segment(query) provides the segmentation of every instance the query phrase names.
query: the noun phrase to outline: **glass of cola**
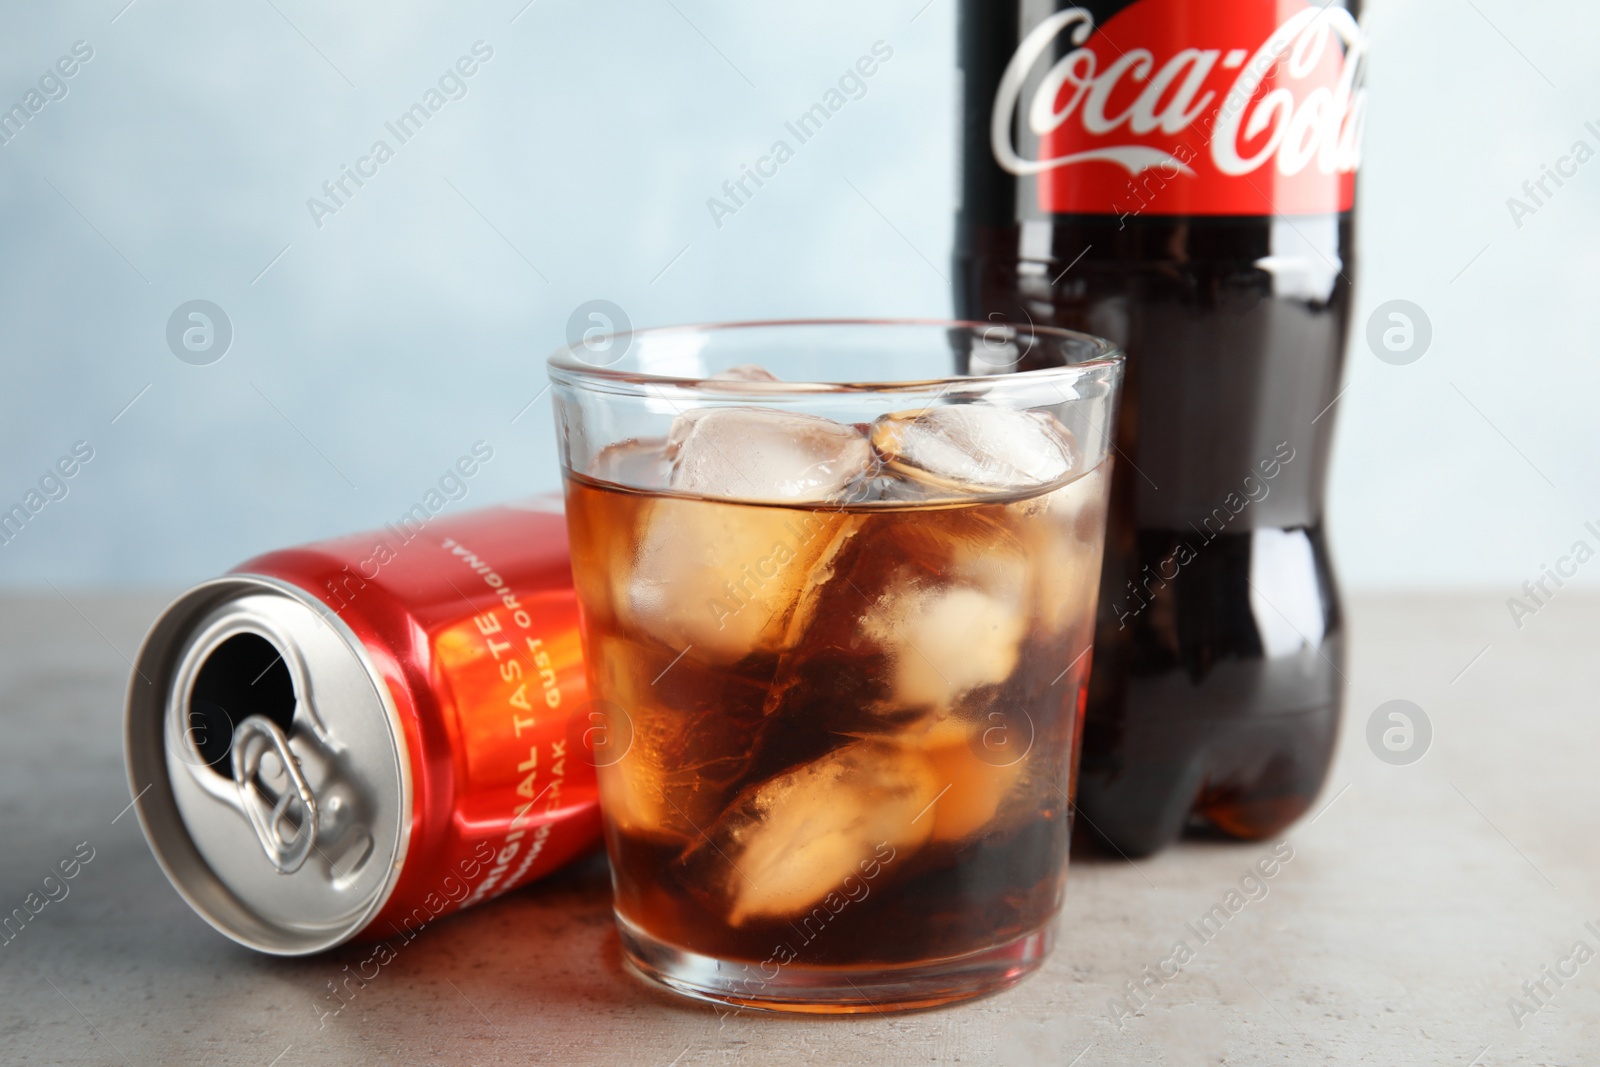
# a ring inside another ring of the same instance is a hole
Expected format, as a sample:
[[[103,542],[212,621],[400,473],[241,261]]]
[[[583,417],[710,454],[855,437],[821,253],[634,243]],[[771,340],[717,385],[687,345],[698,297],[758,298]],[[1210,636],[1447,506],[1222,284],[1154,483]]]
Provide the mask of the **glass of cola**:
[[[975,323],[822,321],[678,327],[587,337],[549,360],[566,486],[567,515],[591,697],[583,749],[598,769],[621,947],[641,975],[691,996],[762,1009],[836,1013],[930,1007],[1011,985],[1043,962],[1063,895],[1081,721],[1090,662],[1122,355],[1106,341],[1069,331]]]

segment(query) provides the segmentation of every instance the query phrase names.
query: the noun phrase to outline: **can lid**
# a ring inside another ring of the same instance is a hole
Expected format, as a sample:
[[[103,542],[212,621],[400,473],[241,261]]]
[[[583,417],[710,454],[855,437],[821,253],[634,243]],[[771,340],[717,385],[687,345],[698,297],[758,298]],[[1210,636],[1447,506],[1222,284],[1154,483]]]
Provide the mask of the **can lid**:
[[[408,848],[412,794],[408,745],[389,691],[356,635],[320,601],[294,586],[268,576],[232,575],[197,586],[173,603],[156,622],[139,653],[130,687],[125,730],[127,765],[141,825],[159,863],[180,895],[216,929],[249,948],[280,955],[302,955],[332,947],[356,935],[379,911],[393,890]]]

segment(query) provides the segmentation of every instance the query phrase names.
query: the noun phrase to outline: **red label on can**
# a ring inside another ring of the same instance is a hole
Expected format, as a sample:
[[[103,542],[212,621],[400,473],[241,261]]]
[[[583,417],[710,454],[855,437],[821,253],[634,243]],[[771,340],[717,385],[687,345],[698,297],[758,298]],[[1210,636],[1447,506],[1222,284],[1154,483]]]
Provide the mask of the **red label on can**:
[[[1078,6],[1057,11],[1027,32],[1003,74],[992,111],[991,146],[998,165],[1016,176],[1037,176],[1038,210],[1047,213],[1194,215],[1249,215],[1329,213],[1351,209],[1366,98],[1361,83],[1364,38],[1355,17],[1341,8],[1290,0],[1201,4],[1191,0],[1139,0],[1096,27],[1092,13]]]

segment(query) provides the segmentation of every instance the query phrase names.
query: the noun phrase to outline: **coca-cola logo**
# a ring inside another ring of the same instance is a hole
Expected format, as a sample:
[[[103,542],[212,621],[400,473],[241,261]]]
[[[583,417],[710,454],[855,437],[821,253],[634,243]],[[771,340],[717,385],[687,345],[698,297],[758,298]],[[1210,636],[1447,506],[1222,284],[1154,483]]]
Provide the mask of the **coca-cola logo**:
[[[1361,81],[1365,44],[1358,21],[1340,7],[1315,7],[1292,0],[1205,6],[1205,19],[1196,19],[1193,0],[1143,0],[1122,10],[1097,31],[1092,13],[1078,6],[1061,10],[1040,22],[1024,37],[1001,77],[991,113],[990,138],[995,161],[1013,175],[1039,177],[1040,207],[1047,211],[1111,211],[1121,187],[1156,167],[1182,191],[1156,210],[1161,213],[1246,213],[1333,211],[1349,208],[1358,163],[1366,96]],[[1038,148],[1025,154],[1013,140],[1019,126]],[[1046,54],[1060,55],[1040,76],[1039,67]]]

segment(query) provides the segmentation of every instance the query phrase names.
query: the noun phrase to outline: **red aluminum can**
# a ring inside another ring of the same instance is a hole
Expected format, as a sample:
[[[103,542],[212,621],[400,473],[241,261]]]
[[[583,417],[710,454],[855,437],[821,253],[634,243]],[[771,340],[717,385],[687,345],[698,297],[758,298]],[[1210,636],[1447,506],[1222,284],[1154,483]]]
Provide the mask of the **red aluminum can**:
[[[445,516],[412,515],[381,530],[268,553],[184,594],[159,617],[139,652],[128,698],[125,754],[139,818],[156,858],[179,893],[214,927],[241,944],[277,955],[303,955],[355,939],[406,936],[443,916],[540,878],[598,843],[601,833],[578,618],[560,501],[542,500]]]

